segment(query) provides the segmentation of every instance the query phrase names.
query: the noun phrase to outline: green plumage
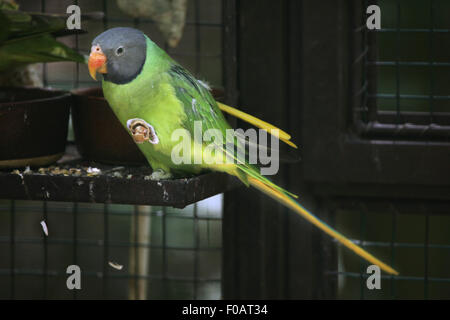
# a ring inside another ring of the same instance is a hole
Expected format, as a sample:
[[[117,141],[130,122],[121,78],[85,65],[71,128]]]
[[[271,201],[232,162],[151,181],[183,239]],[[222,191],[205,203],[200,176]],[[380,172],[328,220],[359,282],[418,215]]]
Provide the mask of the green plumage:
[[[203,86],[187,71],[170,58],[167,54],[149,39],[147,37],[147,57],[142,71],[131,83],[118,85],[107,81],[103,81],[103,89],[105,97],[122,124],[126,129],[127,119],[138,118],[143,119],[153,126],[159,139],[159,143],[155,145],[148,143],[138,145],[149,161],[154,170],[160,169],[178,175],[196,174],[206,168],[198,165],[190,164],[174,165],[171,159],[172,148],[179,142],[172,140],[172,133],[178,129],[184,129],[194,138],[194,121],[202,121],[202,133],[208,129],[219,129],[225,137],[225,130],[230,128],[212,96],[210,92]],[[193,148],[200,147],[196,143]]]
[[[212,152],[205,152],[205,148],[215,141],[199,144],[194,141],[195,122],[201,122],[202,135],[209,129],[219,130],[225,140],[227,129],[231,129],[209,90],[195,79],[189,72],[177,63],[153,42],[146,37],[147,47],[147,57],[141,73],[132,81],[126,84],[116,84],[103,80],[103,89],[104,95],[121,123],[128,131],[127,124],[128,119],[138,118],[143,119],[153,126],[159,138],[159,143],[155,145],[149,143],[137,144],[154,170],[160,169],[175,176],[183,176],[197,174],[205,170],[222,171],[236,176],[248,186],[247,176],[261,180],[275,189],[288,193],[260,174],[256,167],[244,162],[230,164],[226,163],[227,150],[225,144],[215,144],[216,150]],[[172,151],[180,141],[172,139],[172,133],[178,129],[185,129],[193,139],[190,164],[174,164],[171,157]],[[195,164],[194,149],[203,155],[202,164]],[[235,150],[240,143],[234,138]],[[236,159],[235,154],[227,154],[232,159]]]

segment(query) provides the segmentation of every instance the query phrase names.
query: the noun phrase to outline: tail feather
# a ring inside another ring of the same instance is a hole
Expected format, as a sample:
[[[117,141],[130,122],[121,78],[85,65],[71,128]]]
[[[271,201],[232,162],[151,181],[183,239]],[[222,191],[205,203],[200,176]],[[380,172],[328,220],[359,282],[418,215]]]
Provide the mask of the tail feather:
[[[357,254],[371,263],[378,265],[381,269],[390,274],[398,275],[398,272],[369,253],[332,228],[308,211],[288,195],[279,190],[278,190],[258,179],[253,177],[248,177],[248,183],[289,208],[326,233]]]
[[[298,148],[291,140],[290,142],[291,137],[288,133],[262,120],[255,117],[244,112],[234,108],[221,103],[217,102],[218,107],[224,112],[228,113],[238,118],[256,126],[257,127],[265,130],[271,134],[275,136],[285,143],[292,147],[296,149]]]

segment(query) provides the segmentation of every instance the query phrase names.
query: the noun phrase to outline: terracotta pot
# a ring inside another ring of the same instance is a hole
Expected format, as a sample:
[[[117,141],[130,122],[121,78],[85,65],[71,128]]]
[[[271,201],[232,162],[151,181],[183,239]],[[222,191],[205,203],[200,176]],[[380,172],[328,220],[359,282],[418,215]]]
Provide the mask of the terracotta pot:
[[[72,109],[72,119],[76,145],[81,155],[88,160],[114,164],[123,164],[138,165],[147,164],[146,160],[132,139],[116,117],[105,99],[101,88],[86,88],[72,91],[74,98],[74,103]]]
[[[73,98],[68,92],[37,88],[14,88],[0,87],[0,168],[4,168],[47,165],[56,161],[64,154],[65,150],[68,128],[69,113]]]
[[[72,110],[72,118],[76,144],[80,153],[85,159],[112,164],[139,165],[148,164],[145,158],[138,148],[129,134],[123,127],[112,111],[104,97],[101,88],[85,88],[72,91],[75,98]],[[221,95],[222,91],[213,89],[213,95],[217,97]]]

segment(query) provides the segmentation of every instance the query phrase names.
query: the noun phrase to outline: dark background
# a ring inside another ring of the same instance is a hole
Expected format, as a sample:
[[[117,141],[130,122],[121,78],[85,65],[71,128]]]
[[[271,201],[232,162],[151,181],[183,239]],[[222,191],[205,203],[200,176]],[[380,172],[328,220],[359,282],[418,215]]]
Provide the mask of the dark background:
[[[300,196],[301,203],[349,237],[361,241],[365,248],[400,271],[399,277],[383,276],[381,290],[368,290],[365,285],[367,264],[336,244],[296,215],[256,191],[240,188],[225,194],[223,210],[221,197],[214,199],[207,205],[198,204],[181,211],[168,208],[153,208],[143,216],[150,216],[151,236],[146,243],[150,249],[150,266],[141,279],[148,284],[144,298],[250,298],[254,299],[345,298],[355,299],[450,298],[450,218],[450,89],[448,85],[450,46],[450,2],[443,0],[381,0],[377,1],[317,0],[248,1],[244,0],[190,0],[186,28],[180,46],[168,52],[198,77],[225,89],[227,103],[274,124],[290,133],[300,150],[301,162],[283,165],[274,181]],[[73,249],[77,248],[77,260],[88,269],[85,288],[75,297],[94,298],[131,298],[133,273],[128,264],[134,243],[130,237],[137,207],[126,206],[1,201],[0,297],[31,297],[74,298],[66,289],[64,267],[73,261]],[[163,40],[151,21],[129,19],[120,12],[113,1],[80,1],[81,11],[107,11],[105,20],[86,24],[88,34],[63,40],[87,54],[92,38],[106,28],[120,25],[136,26],[167,50]],[[45,84],[67,89],[93,85],[84,66],[77,67],[71,63],[54,63],[42,68]],[[15,221],[16,239],[25,242],[14,247],[16,267],[25,273],[18,275],[11,295],[10,262],[10,212],[19,212]],[[54,211],[48,246],[51,264],[45,266],[42,259],[43,239],[39,224],[43,210]],[[63,12],[72,1],[24,1],[19,1],[24,10]],[[365,7],[376,2],[381,8],[381,31],[367,31]],[[109,248],[109,256],[125,265],[124,273],[111,270],[106,278],[99,277],[107,261],[97,258],[105,252]],[[102,244],[104,215],[112,216],[109,227],[117,239]],[[70,223],[75,216],[79,219],[78,236],[82,241],[71,243],[73,227]],[[46,278],[40,273],[44,266],[52,272]],[[244,126],[238,121],[231,120],[235,126]]]

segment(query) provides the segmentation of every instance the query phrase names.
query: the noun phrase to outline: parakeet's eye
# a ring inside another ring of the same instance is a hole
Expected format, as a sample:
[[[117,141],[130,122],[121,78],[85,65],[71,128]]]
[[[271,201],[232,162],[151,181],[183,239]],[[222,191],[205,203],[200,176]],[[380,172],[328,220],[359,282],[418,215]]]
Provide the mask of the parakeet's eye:
[[[116,49],[116,54],[117,56],[121,56],[124,52],[124,48],[121,46]]]

